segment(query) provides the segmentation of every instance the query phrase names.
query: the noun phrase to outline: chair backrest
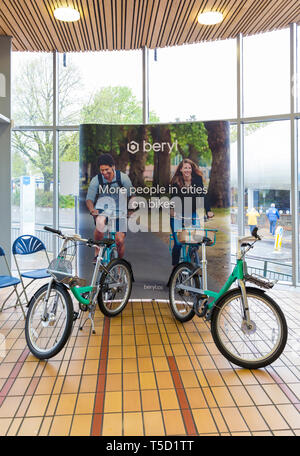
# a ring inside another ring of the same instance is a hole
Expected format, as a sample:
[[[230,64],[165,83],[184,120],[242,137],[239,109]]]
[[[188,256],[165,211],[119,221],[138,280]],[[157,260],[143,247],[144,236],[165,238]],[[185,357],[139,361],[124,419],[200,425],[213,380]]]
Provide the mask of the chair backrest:
[[[46,250],[45,246],[41,240],[36,237],[32,235],[22,235],[15,240],[12,247],[12,251],[14,255],[18,254],[20,255],[24,255],[31,254],[44,250]]]
[[[5,256],[5,254],[4,250],[0,247],[0,256]]]

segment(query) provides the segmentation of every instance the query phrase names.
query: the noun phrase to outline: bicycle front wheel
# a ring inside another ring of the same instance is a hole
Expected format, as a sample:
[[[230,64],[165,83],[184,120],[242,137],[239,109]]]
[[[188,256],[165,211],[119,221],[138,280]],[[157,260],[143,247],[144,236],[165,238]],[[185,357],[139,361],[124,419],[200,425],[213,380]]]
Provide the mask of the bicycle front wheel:
[[[182,286],[200,289],[200,278],[198,274],[192,275],[196,268],[190,263],[180,263],[174,270],[170,279],[169,295],[170,307],[175,318],[181,322],[186,322],[190,320],[194,317],[195,313],[193,309],[195,303],[198,299],[197,294],[185,289],[181,288]]]
[[[100,309],[104,315],[111,317],[118,315],[126,307],[131,293],[132,285],[132,272],[128,263],[121,259],[113,259],[107,267],[107,272],[102,273],[99,286],[100,286],[98,297],[98,304]]]
[[[241,290],[237,289],[226,295],[217,305],[212,315],[211,328],[212,335],[215,343],[220,352],[230,361],[239,366],[249,369],[255,369],[267,366],[273,362],[280,356],[284,349],[286,344],[288,331],[285,318],[280,308],[273,299],[260,290],[246,288],[248,305],[250,316],[250,326],[245,319]]]
[[[39,289],[33,296],[31,300],[26,318],[25,327],[25,335],[28,346],[31,352],[39,359],[48,359],[56,355],[63,348],[69,337],[72,330],[72,326],[74,313],[72,300],[67,290],[62,286],[58,284],[53,284],[49,296],[47,304],[45,300],[47,293],[48,283]]]

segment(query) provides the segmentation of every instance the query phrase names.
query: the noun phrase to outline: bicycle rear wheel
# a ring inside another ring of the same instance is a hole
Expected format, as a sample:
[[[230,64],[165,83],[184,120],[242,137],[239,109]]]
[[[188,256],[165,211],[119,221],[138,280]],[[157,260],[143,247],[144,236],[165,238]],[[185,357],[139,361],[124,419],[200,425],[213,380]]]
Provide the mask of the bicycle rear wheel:
[[[100,289],[98,295],[98,304],[100,309],[104,315],[111,317],[118,315],[126,307],[131,293],[132,285],[132,272],[128,263],[121,259],[115,259],[111,261],[107,267],[108,272],[102,273],[100,281]]]
[[[41,287],[33,296],[31,300],[26,318],[25,327],[25,335],[28,346],[31,352],[39,359],[48,359],[56,355],[65,345],[71,333],[74,313],[72,300],[67,290],[61,285],[54,283],[51,289],[46,309],[45,299],[47,294],[48,284]]]
[[[212,315],[211,328],[212,335],[218,349],[228,360],[241,367],[249,369],[255,369],[267,366],[273,362],[280,356],[286,345],[288,331],[285,318],[280,308],[273,299],[260,290],[246,288],[248,305],[250,314],[251,325],[248,328],[244,313],[241,290],[235,289],[224,297],[217,305],[214,310]]]
[[[190,291],[183,290],[179,288],[182,285],[200,289],[200,276],[197,274],[190,278],[195,270],[195,267],[190,263],[180,263],[174,270],[170,279],[169,294],[170,307],[175,318],[181,322],[186,322],[192,319],[195,314],[193,307],[195,303],[198,299],[197,294]]]

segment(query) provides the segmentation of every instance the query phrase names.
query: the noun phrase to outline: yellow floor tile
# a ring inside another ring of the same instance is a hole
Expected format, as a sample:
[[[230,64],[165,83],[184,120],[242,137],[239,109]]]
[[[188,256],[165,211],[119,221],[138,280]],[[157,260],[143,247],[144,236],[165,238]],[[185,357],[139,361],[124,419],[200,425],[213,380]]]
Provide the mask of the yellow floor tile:
[[[107,366],[107,373],[110,374],[117,373],[121,373],[122,371],[122,360],[120,359],[108,359]]]
[[[93,393],[80,393],[77,398],[77,402],[75,410],[75,414],[89,414],[93,413],[94,407],[95,398],[95,394]]]
[[[93,415],[91,414],[89,415],[75,415],[73,421],[70,433],[70,436],[90,436],[91,430],[91,426]]]
[[[195,388],[199,386],[198,380],[196,375],[194,371],[184,371],[184,370],[180,372],[180,375],[184,388]]]
[[[122,392],[106,392],[105,396],[104,409],[104,413],[121,412],[122,410]]]
[[[165,356],[165,350],[163,345],[152,345],[150,346],[152,357],[161,356]]]
[[[36,418],[25,418],[22,423],[20,427],[18,432],[18,436],[37,436],[39,431],[40,426],[42,421],[42,417]]]
[[[154,389],[156,388],[156,384],[155,377],[154,373],[145,372],[141,372],[140,374],[139,372],[140,382],[140,386],[141,390]]]
[[[300,415],[298,410],[291,404],[287,405],[278,405],[277,407],[279,411],[292,429],[300,429]]]
[[[138,373],[124,373],[123,376],[123,387],[124,391],[129,390],[139,390],[139,378]]]
[[[13,420],[11,419],[13,418],[1,418],[0,421],[0,436],[5,436]]]
[[[144,411],[153,411],[160,410],[160,405],[158,391],[156,390],[143,390],[145,391],[141,391],[142,403],[143,412]]]
[[[80,387],[80,393],[83,393],[96,392],[97,385],[97,381],[98,379],[97,375],[88,375],[82,377]]]
[[[269,430],[269,429],[266,423],[259,412],[256,407],[240,407],[239,410],[244,418],[248,426],[251,431],[262,431]]]
[[[123,416],[124,424],[124,436],[142,436],[144,435],[143,424],[142,413],[124,413],[124,418]]]
[[[29,385],[31,381],[31,378],[27,377],[29,378],[16,378],[16,379],[8,393],[9,396],[17,396],[21,395],[21,396],[25,395],[27,388]]]
[[[153,363],[155,372],[156,371],[168,371],[169,369],[169,367],[167,359],[164,357],[153,357]]]
[[[132,412],[139,411],[141,410],[141,406],[140,391],[124,391],[123,394],[123,408],[124,412]]]
[[[159,411],[155,412],[157,411],[149,412],[151,411],[147,412],[144,412],[144,417],[145,435],[148,436],[162,436],[166,435],[165,433],[162,415],[163,414]]]
[[[40,416],[44,416],[47,407],[50,399],[50,395],[35,395],[32,399],[26,413],[26,417],[31,417],[35,416],[36,417]]]
[[[52,391],[55,381],[55,377],[41,377],[36,390],[35,393],[35,394],[39,395],[46,394],[50,395]]]
[[[52,417],[45,417],[42,422],[39,432],[38,436],[47,436],[49,432],[50,427],[52,423]]]
[[[120,359],[122,356],[122,347],[120,346],[110,346],[109,349],[108,354],[108,358],[110,359],[115,358]]]
[[[286,422],[282,417],[278,411],[275,406],[259,406],[258,408],[271,430],[284,430],[289,428],[288,424]]]
[[[61,392],[63,393],[61,394],[70,393],[77,393],[79,389],[80,379],[81,381],[81,376],[77,376],[73,375],[74,376],[66,376],[64,380],[63,386]]]
[[[59,399],[59,395],[57,394],[52,394],[50,398],[50,400],[48,406],[46,410],[46,416],[51,416],[55,414],[56,405],[57,405]]]
[[[288,398],[280,388],[278,385],[274,384],[269,384],[271,385],[263,385],[263,388],[274,404],[288,404],[291,402]]]
[[[122,350],[122,354],[123,358],[136,358],[137,354],[136,346],[135,345],[131,345],[129,346],[123,346]]]
[[[224,433],[228,433],[229,430],[223,417],[219,409],[217,408],[211,408],[210,411],[212,415],[215,422],[216,426],[218,430],[221,434],[222,436]]]
[[[200,388],[186,388],[185,391],[191,408],[195,409],[198,408],[206,408],[207,406],[207,402],[206,404],[205,398]]]
[[[84,365],[83,374],[84,375],[91,375],[96,374],[98,373],[99,365],[99,361],[98,359],[96,360],[86,360]]]
[[[85,360],[73,360],[75,361],[70,361],[67,371],[67,375],[69,376],[74,375],[81,375],[83,367],[84,361]]]
[[[174,386],[173,380],[170,372],[156,372],[155,375],[156,375],[157,385],[159,389],[169,388],[173,388]]]
[[[163,410],[169,410],[180,409],[179,405],[176,392],[175,389],[164,389],[159,391],[160,398],[162,411]]]
[[[220,374],[217,370],[208,370],[204,372],[208,383],[211,386],[223,386],[224,384],[224,382],[221,375]]]
[[[148,357],[143,357],[145,358],[140,358],[138,362],[138,368],[139,372],[153,372],[153,367],[152,358]]]
[[[62,394],[59,399],[55,413],[55,415],[68,415],[73,414],[77,397],[77,394]]]
[[[246,388],[242,386],[232,386],[228,388],[234,400],[238,407],[245,406],[250,406],[254,405],[252,400],[251,399],[251,398],[247,392]]]
[[[142,346],[137,346],[137,357],[149,357],[151,354],[150,347],[148,346],[140,345]]]
[[[238,432],[247,432],[248,428],[244,421],[244,420],[239,411],[237,408],[229,407],[223,407],[225,408],[221,408],[221,412],[229,429],[231,433]]]
[[[23,398],[20,396],[7,396],[4,400],[0,409],[0,418],[13,418]]]
[[[179,410],[171,410],[167,411],[163,411],[163,415],[166,432],[166,435],[186,435],[186,432],[184,424],[181,413]]]
[[[106,378],[106,382],[105,387],[106,391],[121,391],[122,387],[122,374],[118,373],[119,374],[107,374]]]
[[[122,413],[105,413],[103,416],[103,425],[102,436],[122,436]]]
[[[133,373],[138,371],[137,360],[136,358],[126,358],[128,359],[123,359],[123,372],[126,373]]]
[[[68,436],[69,434],[70,429],[72,420],[72,416],[68,416],[66,415],[64,416],[54,416],[52,424],[49,433],[50,436]]]
[[[209,434],[216,433],[218,430],[215,424],[211,414],[209,410],[207,409],[194,409],[193,408],[192,413],[196,426],[197,430],[200,435],[203,434]]]

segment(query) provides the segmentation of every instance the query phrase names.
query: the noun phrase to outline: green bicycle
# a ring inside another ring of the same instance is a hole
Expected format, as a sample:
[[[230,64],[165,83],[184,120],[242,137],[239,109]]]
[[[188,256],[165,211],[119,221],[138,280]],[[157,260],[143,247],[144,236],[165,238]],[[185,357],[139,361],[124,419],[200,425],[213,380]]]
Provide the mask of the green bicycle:
[[[105,254],[105,250],[110,248],[114,243],[114,239],[109,238],[98,241],[83,239],[78,234],[68,235],[49,227],[43,228],[57,235],[63,240],[59,255],[50,263],[48,270],[51,276],[50,282],[44,285],[35,292],[30,301],[25,324],[25,337],[30,350],[38,359],[47,359],[56,355],[65,345],[71,334],[74,322],[81,317],[82,312],[89,312],[89,316],[80,328],[81,330],[87,319],[91,320],[92,330],[95,335],[94,316],[97,304],[104,315],[111,317],[118,315],[124,309],[128,302],[131,293],[133,277],[131,266],[126,260],[117,258],[110,261],[107,266],[103,261]],[[79,242],[89,247],[99,247],[99,251],[91,282],[87,287],[85,280],[71,273],[76,259],[76,246]],[[79,303],[79,311],[74,311],[73,302],[70,295],[70,291]]]
[[[207,289],[207,270],[206,247],[215,244],[217,230],[204,230],[206,235],[194,240],[202,250],[201,266],[187,262],[181,263],[173,270],[169,284],[169,297],[171,309],[176,319],[183,323],[190,320],[195,316],[204,317],[211,322],[211,331],[214,342],[221,353],[231,362],[241,367],[249,369],[255,369],[267,366],[276,360],[284,350],[287,340],[288,329],[285,317],[278,304],[261,289],[257,288],[271,289],[276,282],[269,281],[262,277],[248,274],[245,255],[261,237],[257,234],[257,228],[253,229],[252,236],[239,239],[236,265],[224,285],[218,293]],[[207,236],[208,231],[214,232],[214,241]],[[236,282],[239,284],[237,288],[229,289]],[[246,281],[257,286],[255,287],[246,285]]]

